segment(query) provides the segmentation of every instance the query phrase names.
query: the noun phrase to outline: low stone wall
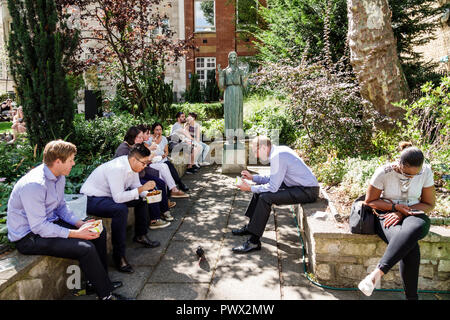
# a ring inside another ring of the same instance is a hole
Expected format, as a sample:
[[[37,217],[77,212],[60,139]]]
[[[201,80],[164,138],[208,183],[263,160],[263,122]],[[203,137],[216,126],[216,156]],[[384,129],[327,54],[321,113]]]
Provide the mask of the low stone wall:
[[[30,256],[21,254],[16,250],[0,259],[0,300],[48,300],[59,299],[68,293],[67,280],[70,275],[67,272],[67,268],[71,265],[78,265],[78,262],[74,260],[44,256]]]
[[[318,212],[326,212],[328,204],[328,199],[321,198],[315,203],[295,206],[297,218],[307,250],[309,262],[309,271],[313,273],[320,284],[338,287],[356,287],[363,278],[375,268],[386,249],[386,244],[376,235],[363,235],[353,234],[344,228],[339,228],[330,213],[325,219]],[[419,274],[419,290],[450,290],[450,229],[445,227],[432,225],[429,234],[419,242],[421,253],[421,262]],[[382,278],[381,288],[403,289],[398,264],[391,271]]]

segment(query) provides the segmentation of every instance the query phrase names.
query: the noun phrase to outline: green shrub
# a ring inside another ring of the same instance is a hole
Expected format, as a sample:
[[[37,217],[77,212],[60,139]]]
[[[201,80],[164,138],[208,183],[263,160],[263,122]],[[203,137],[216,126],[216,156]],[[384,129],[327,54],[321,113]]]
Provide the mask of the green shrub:
[[[312,169],[319,181],[327,185],[333,186],[339,185],[339,188],[347,193],[350,198],[355,198],[365,193],[367,189],[369,181],[377,168],[387,162],[386,157],[375,157],[367,159],[364,159],[360,157],[356,158],[338,159],[335,154],[334,156],[329,156],[327,161],[323,163],[318,163],[312,166]]]
[[[326,162],[312,165],[312,168],[318,180],[318,181],[330,186],[334,186],[340,184],[346,172],[346,166],[347,162],[345,160],[339,159],[335,157],[330,157]]]
[[[407,140],[411,141],[424,152],[427,159],[429,159],[438,185],[450,190],[450,182],[441,177],[450,175],[450,169],[448,164],[450,163],[450,150],[449,146],[450,138],[450,77],[442,77],[440,85],[436,86],[429,82],[423,85],[421,89],[425,95],[410,105],[404,100],[394,105],[401,107],[406,110],[405,118],[405,122],[398,123],[399,136],[399,140]]]
[[[213,140],[217,137],[219,136],[223,139],[224,131],[224,119],[210,119],[212,120],[204,121],[202,124],[202,132],[204,136],[204,140],[208,141],[209,140]]]
[[[244,129],[249,136],[263,135],[270,136],[278,134],[279,144],[291,145],[295,142],[299,135],[299,134],[294,125],[294,120],[284,103],[276,98],[267,96],[263,97],[256,95],[248,98],[244,103]]]
[[[75,117],[74,124],[74,131],[67,139],[77,146],[77,154],[76,158],[78,162],[86,164],[92,163],[96,159],[100,157],[114,155],[116,149],[123,140],[125,134],[129,127],[142,123],[144,120],[139,118],[135,118],[131,115],[127,114],[122,114],[106,118],[97,118],[87,121],[83,118],[79,116]]]
[[[171,116],[175,119],[176,113],[180,111],[184,112],[187,116],[189,112],[195,112],[197,115],[197,121],[204,121],[212,119],[219,119],[224,117],[224,108],[223,103],[217,102],[215,103],[192,103],[176,104],[172,104],[171,109]]]
[[[375,157],[375,158],[364,160],[360,158],[351,158],[347,159],[346,168],[346,172],[342,178],[340,188],[344,189],[349,195],[353,199],[357,197],[366,193],[370,178],[371,178],[377,168],[386,163],[386,159],[383,157]]]
[[[206,102],[210,102],[219,101],[220,97],[220,90],[217,83],[215,70],[209,70],[208,72],[206,84],[204,92],[204,98]]]
[[[7,183],[12,183],[22,176],[32,168],[42,162],[42,153],[35,153],[26,136],[20,136],[15,144],[9,145],[5,143],[0,143],[0,154],[2,155],[0,158],[0,178],[5,178]]]
[[[185,91],[184,96],[186,102],[195,103],[203,102],[203,94],[200,82],[199,83],[199,78],[198,74],[195,73],[191,74],[191,75],[189,88]]]
[[[372,106],[361,97],[358,84],[355,80],[355,75],[346,70],[342,64],[324,60],[318,61],[303,59],[299,65],[290,66],[282,61],[275,63],[266,63],[254,77],[254,81],[262,88],[285,94],[290,116],[295,120],[292,129],[306,134],[309,148],[323,147],[330,150],[336,150],[339,158],[366,154],[371,151],[371,138],[373,125],[377,115]]]

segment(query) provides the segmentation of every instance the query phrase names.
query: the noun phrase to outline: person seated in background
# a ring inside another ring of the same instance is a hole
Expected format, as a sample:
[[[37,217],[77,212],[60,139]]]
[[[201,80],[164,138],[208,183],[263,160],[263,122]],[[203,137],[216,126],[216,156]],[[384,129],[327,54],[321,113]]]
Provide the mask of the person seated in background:
[[[119,272],[133,273],[134,270],[127,260],[125,255],[126,251],[126,235],[128,212],[128,207],[134,207],[135,220],[133,241],[142,245],[147,248],[154,248],[160,246],[160,242],[151,240],[147,237],[149,221],[148,212],[148,202],[143,200],[149,191],[154,189],[156,185],[154,181],[149,181],[142,185],[139,179],[139,172],[143,171],[149,162],[150,152],[148,148],[142,143],[133,145],[128,155],[117,157],[97,167],[88,177],[80,189],[80,193],[87,195],[87,214],[100,217],[112,219],[111,227],[112,231],[113,260]]]
[[[13,130],[13,139],[9,142],[7,143],[13,143],[17,140],[18,135],[26,132],[26,129],[22,107],[21,106],[16,109],[18,111],[17,112],[13,117],[11,129]]]
[[[149,143],[145,143],[148,147],[152,154],[152,161],[148,166],[158,171],[162,180],[166,183],[169,189],[169,197],[176,198],[186,198],[190,196],[184,192],[180,190],[182,188],[186,189],[186,186],[184,184],[180,183],[181,181],[176,170],[173,173],[168,165],[161,161],[164,157],[156,155],[156,151],[158,147],[156,144],[147,145]],[[177,186],[177,182],[181,186],[179,190]],[[177,179],[176,183],[175,179]]]
[[[76,146],[71,143],[59,140],[46,143],[43,154],[43,163],[31,170],[15,184],[8,201],[7,218],[8,239],[13,243],[19,252],[25,255],[44,255],[77,260],[90,286],[96,293],[99,299],[105,300],[127,299],[111,291],[123,285],[121,282],[111,282],[108,273],[106,250],[106,229],[99,233],[90,231],[89,228],[83,227],[88,221],[79,220],[68,207],[64,199],[65,177],[69,175],[72,168],[75,164],[74,159],[77,151]]]
[[[399,147],[401,151],[400,158],[395,162],[381,166],[376,170],[371,179],[366,193],[365,204],[373,208],[390,212],[384,215],[375,216],[375,233],[388,245],[376,268],[359,283],[358,287],[365,295],[370,296],[379,283],[382,277],[387,273],[400,261],[399,267],[405,294],[407,300],[418,300],[418,282],[420,262],[420,248],[418,242],[428,234],[430,227],[430,220],[427,214],[434,209],[436,199],[433,175],[430,164],[424,164],[424,156],[421,150],[415,147],[409,142],[401,142]],[[388,202],[383,199],[388,199],[393,202]]]
[[[144,124],[142,124],[137,126],[143,133],[143,139],[146,144],[150,147],[151,151],[151,152],[155,152],[158,148],[156,144],[151,145],[153,144],[149,141],[151,141],[152,131],[153,131],[151,126]],[[169,169],[177,185],[178,189],[186,193],[189,189],[181,180],[179,176],[177,171],[172,171],[175,169],[173,166],[169,166]],[[165,156],[168,161],[170,161],[168,153],[170,151],[168,151],[166,156]],[[158,154],[162,156],[164,155],[162,154]]]
[[[160,163],[167,165],[178,188],[184,191],[188,191],[189,189],[182,181],[179,176],[178,172],[168,157],[168,142],[167,138],[163,134],[163,128],[162,124],[158,123],[153,123],[151,130],[152,133],[145,142],[152,148],[155,155],[161,157]]]
[[[163,180],[159,178],[159,172],[151,169],[147,166],[143,171],[139,172],[139,176],[141,184],[145,184],[146,182],[151,180],[155,182],[157,189],[161,190],[162,197],[161,202],[149,204],[149,210],[150,222],[149,229],[156,229],[168,227],[173,219],[174,218],[170,215],[169,208],[167,186]],[[125,135],[123,143],[119,145],[115,153],[114,158],[126,155],[128,155],[133,145],[143,142],[143,133],[135,126],[131,126],[128,130]],[[153,171],[148,172],[149,169]],[[149,159],[151,160],[152,154]]]
[[[171,136],[172,152],[184,150],[188,156],[186,174],[193,174],[198,171],[199,167],[195,166],[195,161],[202,152],[202,147],[194,142],[193,138],[184,130],[184,126],[186,122],[186,115],[182,112],[178,112],[176,115],[177,122],[172,126],[171,131]]]
[[[206,166],[211,164],[206,161],[210,150],[210,147],[206,143],[202,142],[201,135],[201,125],[196,122],[197,114],[193,112],[190,112],[186,120],[185,131],[190,135],[194,142],[202,147],[202,152],[198,156],[195,163],[201,166]]]

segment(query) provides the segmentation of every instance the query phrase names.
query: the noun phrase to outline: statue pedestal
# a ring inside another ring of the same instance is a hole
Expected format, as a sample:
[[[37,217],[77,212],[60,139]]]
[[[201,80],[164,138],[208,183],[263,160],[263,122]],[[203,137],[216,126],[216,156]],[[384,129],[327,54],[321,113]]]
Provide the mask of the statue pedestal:
[[[240,142],[235,143],[224,143],[222,153],[223,151],[222,158],[222,173],[238,173],[240,174],[242,170],[246,170],[247,166],[246,165],[246,155],[245,144]]]

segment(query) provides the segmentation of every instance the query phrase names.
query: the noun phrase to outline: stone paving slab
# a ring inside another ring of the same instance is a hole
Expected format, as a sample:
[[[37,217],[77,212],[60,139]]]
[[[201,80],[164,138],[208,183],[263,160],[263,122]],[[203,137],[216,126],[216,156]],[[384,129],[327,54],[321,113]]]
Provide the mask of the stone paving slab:
[[[219,241],[222,239],[225,229],[227,221],[227,216],[223,216],[219,218],[213,219],[209,221],[199,221],[194,217],[188,217],[184,219],[183,223],[178,231],[174,237],[174,241],[191,241],[198,242],[202,247],[204,242],[215,241]]]
[[[197,283],[151,283],[145,285],[142,291],[137,298],[137,300],[204,300],[206,295],[209,288],[209,284]]]
[[[238,264],[238,265],[219,267],[216,271],[216,277],[212,284],[209,292],[207,298],[213,300],[219,299],[228,300],[280,300],[280,288],[279,273],[276,267],[268,266],[256,268],[254,266]]]
[[[275,269],[278,269],[278,259],[275,232],[266,231],[261,239],[262,247],[260,251],[256,251],[249,254],[236,254],[232,252],[232,248],[241,244],[247,239],[247,236],[232,236],[225,238],[223,242],[223,247],[220,253],[220,258],[217,267],[246,266],[252,266],[256,270],[263,266],[270,266]]]
[[[131,297],[136,298],[141,291],[145,284],[148,278],[153,270],[153,267],[143,266],[134,266],[135,273],[131,274],[127,274],[121,273],[115,270],[109,272],[110,278],[113,281],[121,281],[126,284],[122,287],[115,290],[116,293],[123,295],[127,297]]]
[[[184,241],[172,241],[162,259],[151,276],[148,282],[151,283],[183,283],[198,282],[209,283],[211,280],[213,269],[217,262],[219,249],[221,244],[219,241],[212,241],[201,243],[201,245],[204,249],[206,254],[207,260],[199,264],[195,252],[199,243]]]

